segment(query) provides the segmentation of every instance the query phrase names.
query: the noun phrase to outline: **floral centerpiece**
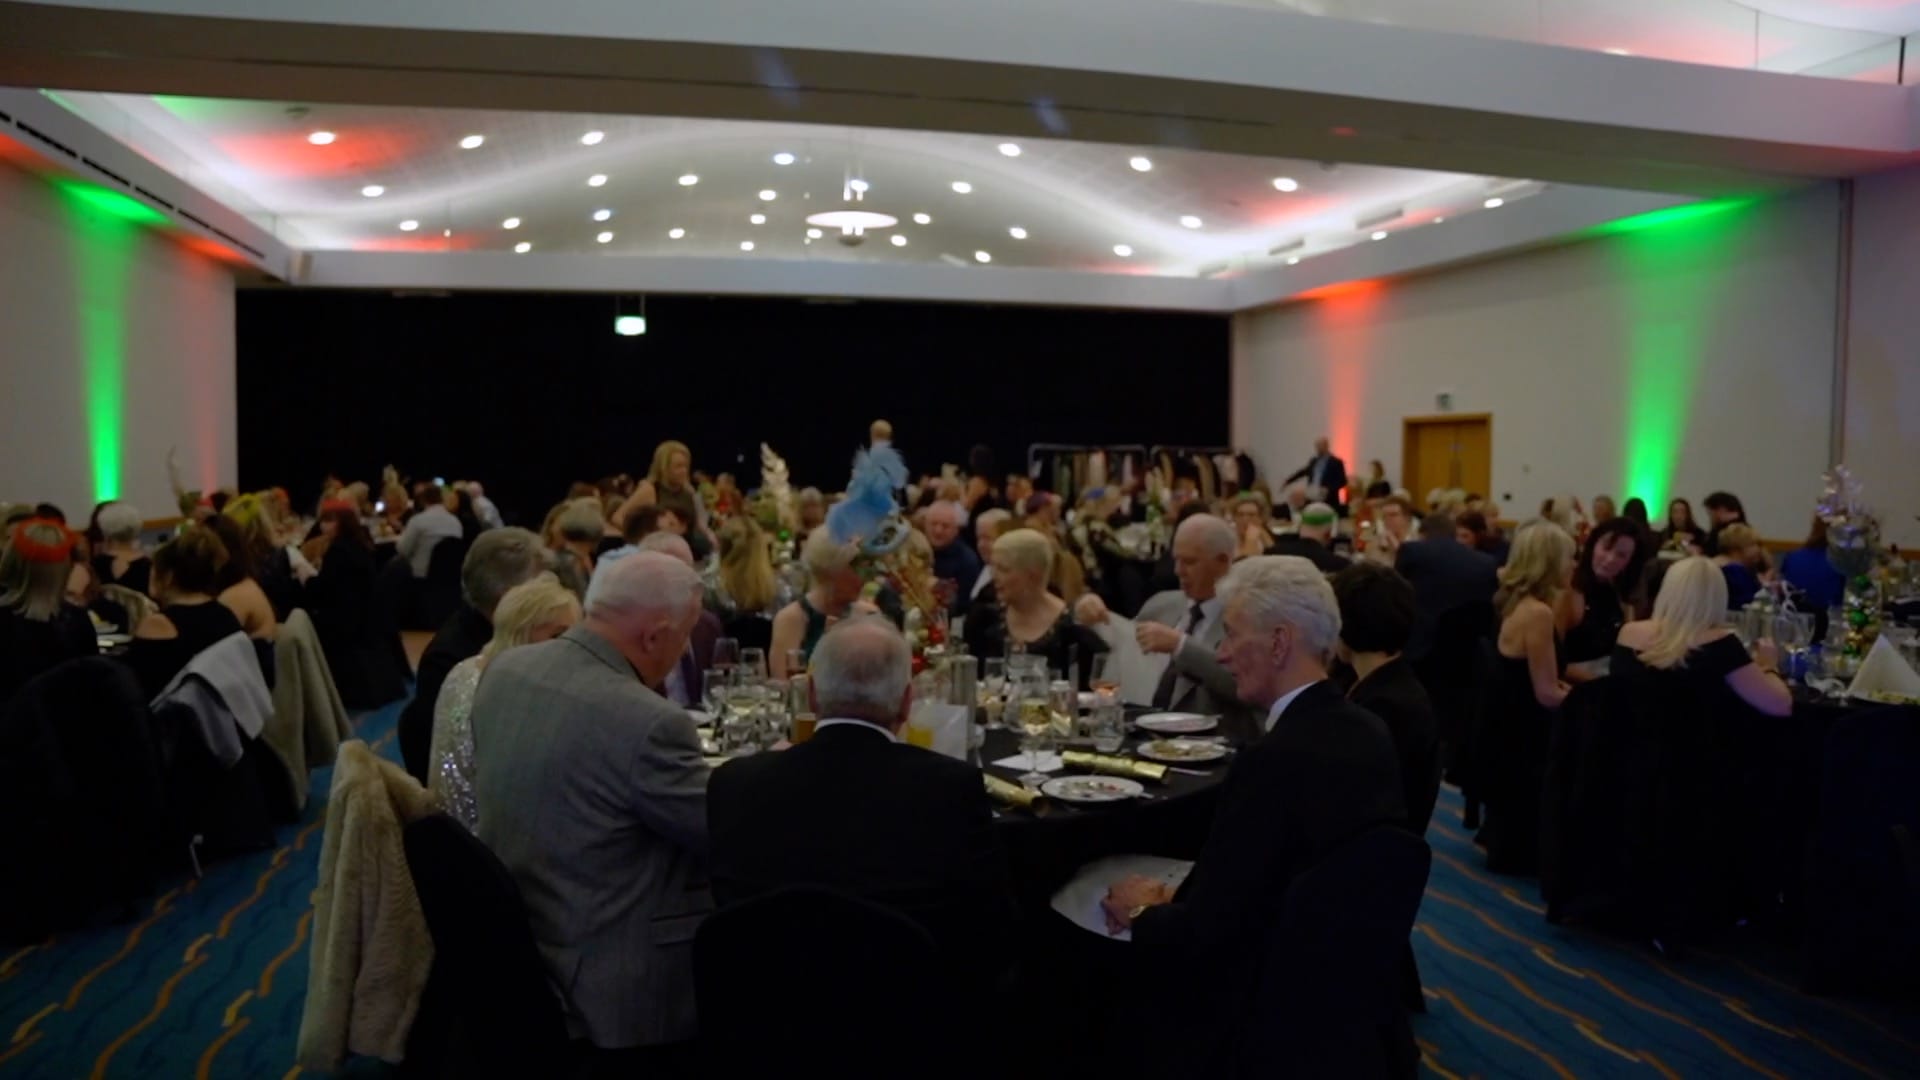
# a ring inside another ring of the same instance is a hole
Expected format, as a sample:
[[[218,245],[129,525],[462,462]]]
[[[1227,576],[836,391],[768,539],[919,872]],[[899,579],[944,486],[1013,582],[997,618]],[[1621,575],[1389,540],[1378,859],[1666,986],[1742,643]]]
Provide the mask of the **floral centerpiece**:
[[[1878,636],[1880,620],[1880,593],[1874,578],[1883,555],[1879,522],[1870,505],[1864,500],[1863,489],[1844,464],[1836,465],[1823,478],[1823,491],[1815,510],[1827,527],[1827,557],[1830,565],[1847,579],[1842,610],[1846,623],[1844,653],[1851,657],[1863,657]]]

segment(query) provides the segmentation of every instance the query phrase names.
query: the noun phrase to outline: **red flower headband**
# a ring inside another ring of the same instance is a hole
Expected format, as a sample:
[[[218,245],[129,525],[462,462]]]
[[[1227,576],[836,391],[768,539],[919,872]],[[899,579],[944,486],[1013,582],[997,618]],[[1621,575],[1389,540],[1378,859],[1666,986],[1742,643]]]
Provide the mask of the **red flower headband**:
[[[35,563],[54,563],[70,561],[76,538],[74,533],[61,523],[49,518],[34,518],[20,522],[13,528],[12,545],[27,561]],[[29,535],[28,529],[43,527],[59,530],[60,540],[51,543],[39,540]]]

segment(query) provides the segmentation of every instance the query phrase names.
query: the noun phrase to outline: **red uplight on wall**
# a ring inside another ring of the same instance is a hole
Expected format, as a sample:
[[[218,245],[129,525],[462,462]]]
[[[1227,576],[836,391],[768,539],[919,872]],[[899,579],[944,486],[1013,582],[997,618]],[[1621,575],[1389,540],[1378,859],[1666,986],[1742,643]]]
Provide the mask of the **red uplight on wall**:
[[[1355,467],[1360,463],[1356,456],[1363,437],[1360,421],[1368,380],[1374,324],[1386,284],[1374,278],[1325,285],[1298,295],[1295,299],[1306,302],[1320,341],[1324,342],[1327,434],[1333,452]]]

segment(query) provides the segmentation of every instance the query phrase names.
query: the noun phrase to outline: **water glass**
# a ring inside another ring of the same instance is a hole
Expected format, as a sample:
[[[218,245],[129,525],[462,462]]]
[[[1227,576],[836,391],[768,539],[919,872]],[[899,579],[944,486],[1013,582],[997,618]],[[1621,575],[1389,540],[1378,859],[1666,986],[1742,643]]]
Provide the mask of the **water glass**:
[[[768,674],[766,664],[767,659],[765,649],[757,647],[749,647],[741,650],[739,664],[746,677],[753,680],[764,680]]]
[[[1091,658],[1090,673],[1090,686],[1096,692],[1106,694],[1117,694],[1119,689],[1119,665],[1113,654],[1104,652],[1094,654]]]
[[[1048,704],[1054,736],[1063,743],[1076,735],[1078,707],[1078,697],[1072,683],[1062,678],[1055,678],[1048,683]]]
[[[717,720],[722,712],[725,701],[726,689],[730,679],[730,672],[724,669],[713,668],[704,672],[702,685],[704,702],[708,715]]]
[[[741,651],[738,639],[730,637],[720,637],[715,639],[711,662],[712,666],[729,670],[740,662]]]
[[[749,752],[757,746],[757,726],[754,714],[750,711],[730,711],[718,724],[720,738],[719,742],[721,753],[727,755],[735,755]]]
[[[1124,711],[1118,699],[1104,693],[1092,712],[1092,734],[1095,751],[1108,755],[1119,750],[1124,742],[1126,733]]]

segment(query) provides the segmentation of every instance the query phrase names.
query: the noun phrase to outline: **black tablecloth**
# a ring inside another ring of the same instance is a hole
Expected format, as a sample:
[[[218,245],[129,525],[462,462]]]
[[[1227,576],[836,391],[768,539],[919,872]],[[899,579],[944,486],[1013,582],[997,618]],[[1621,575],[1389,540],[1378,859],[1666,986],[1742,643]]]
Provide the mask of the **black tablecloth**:
[[[1801,940],[1803,980],[1810,990],[1862,987],[1912,980],[1920,962],[1920,883],[1908,882],[1891,834],[1896,824],[1920,831],[1920,709],[1832,699],[1798,688],[1790,717],[1742,716],[1737,745],[1720,747],[1722,768],[1738,774],[1737,828],[1726,837],[1745,895],[1765,899],[1779,931]],[[1628,836],[1626,805],[1634,746],[1626,726],[1610,716],[1608,679],[1577,685],[1555,718],[1542,801],[1541,888],[1553,920],[1607,908],[1619,899],[1630,845],[1649,841]]]
[[[1010,808],[998,812],[997,819],[1017,889],[1025,906],[1039,907],[1086,862],[1111,854],[1136,853],[1195,859],[1208,833],[1230,757],[1214,763],[1179,766],[1206,773],[1198,776],[1169,771],[1165,784],[1144,783],[1152,798],[1082,806],[1051,799],[1043,815]],[[981,755],[987,771],[1016,783],[1021,771],[989,764],[1018,753],[1019,735],[1013,731],[989,730]],[[1130,735],[1125,750],[1129,753],[1142,739]],[[1070,775],[1080,770],[1065,769],[1052,775]]]

